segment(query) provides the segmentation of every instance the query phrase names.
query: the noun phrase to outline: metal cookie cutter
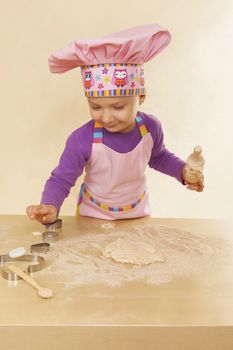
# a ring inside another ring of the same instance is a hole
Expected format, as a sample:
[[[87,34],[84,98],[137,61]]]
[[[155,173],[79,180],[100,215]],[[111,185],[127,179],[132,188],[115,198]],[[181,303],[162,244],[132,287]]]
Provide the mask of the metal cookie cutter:
[[[56,230],[61,228],[62,226],[62,221],[61,219],[57,219],[56,221],[50,224],[46,225],[46,230],[47,231],[43,232],[43,241],[47,243],[53,243],[58,240],[59,236],[59,234]]]
[[[58,240],[58,232],[54,231],[44,231],[42,237],[43,237],[43,241],[47,243],[53,243]]]
[[[51,244],[43,242],[45,243],[39,243],[31,245],[31,253],[40,253],[45,254],[49,252],[50,250],[50,245]]]
[[[5,255],[0,255],[0,264],[2,277],[6,279],[11,281],[15,281],[21,279],[17,274],[7,269],[7,265],[5,266],[4,267],[5,263],[12,262],[27,262],[31,263],[24,271],[25,273],[30,274],[33,272],[39,271],[39,270],[43,269],[44,265],[44,258],[40,256],[36,255],[26,255],[14,258],[12,258],[7,254]]]
[[[54,223],[48,224],[46,226],[46,230],[49,231],[55,231],[56,229],[60,229],[62,226],[62,220],[60,219],[58,219],[53,222]]]

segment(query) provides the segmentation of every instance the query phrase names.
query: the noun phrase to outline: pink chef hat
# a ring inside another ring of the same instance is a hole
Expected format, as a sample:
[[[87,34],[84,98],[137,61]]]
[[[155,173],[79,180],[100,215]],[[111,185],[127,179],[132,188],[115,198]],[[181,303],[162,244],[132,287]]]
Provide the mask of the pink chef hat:
[[[169,31],[156,24],[150,24],[131,28],[104,37],[93,39],[75,39],[64,48],[56,52],[49,57],[49,66],[52,73],[62,73],[77,67],[81,67],[81,72],[86,96],[122,96],[145,95],[144,74],[143,64],[151,59],[158,54],[169,44],[171,37]]]

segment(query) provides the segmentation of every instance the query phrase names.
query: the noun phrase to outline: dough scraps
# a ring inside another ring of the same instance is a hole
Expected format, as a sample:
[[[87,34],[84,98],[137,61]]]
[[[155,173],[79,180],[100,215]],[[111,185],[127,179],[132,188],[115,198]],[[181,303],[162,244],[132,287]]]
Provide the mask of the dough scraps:
[[[120,238],[115,241],[110,243],[106,246],[103,252],[104,256],[108,258],[111,258],[117,262],[134,264],[137,265],[144,265],[151,264],[157,262],[164,262],[165,260],[164,256],[151,245],[143,242],[129,240],[129,239]]]
[[[32,235],[35,236],[41,236],[42,234],[42,233],[38,231],[36,231],[32,232]]]

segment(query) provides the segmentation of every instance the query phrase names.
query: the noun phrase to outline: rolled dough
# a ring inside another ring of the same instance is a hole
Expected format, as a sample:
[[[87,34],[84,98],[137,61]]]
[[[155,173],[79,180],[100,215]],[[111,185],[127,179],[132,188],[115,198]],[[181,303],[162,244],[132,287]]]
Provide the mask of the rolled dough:
[[[128,239],[118,238],[117,240],[107,245],[104,250],[103,253],[105,257],[114,259],[115,261],[123,263],[128,263],[138,265],[145,265],[157,262],[164,262],[165,260],[164,256],[151,245],[140,241],[141,242],[133,241]]]

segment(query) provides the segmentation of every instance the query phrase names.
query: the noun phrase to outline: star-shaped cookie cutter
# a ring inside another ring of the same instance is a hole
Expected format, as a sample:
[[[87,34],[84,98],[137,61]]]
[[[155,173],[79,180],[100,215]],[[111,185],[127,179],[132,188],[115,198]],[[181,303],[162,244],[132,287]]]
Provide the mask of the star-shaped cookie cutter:
[[[0,255],[0,263],[1,273],[2,277],[10,281],[15,281],[21,279],[17,274],[7,269],[7,263],[13,262],[11,263],[24,262],[28,262],[29,264],[24,272],[27,274],[32,274],[30,273],[35,272],[43,269],[44,265],[44,258],[38,255],[24,255],[19,257],[13,258],[12,258],[7,254],[3,255]]]

